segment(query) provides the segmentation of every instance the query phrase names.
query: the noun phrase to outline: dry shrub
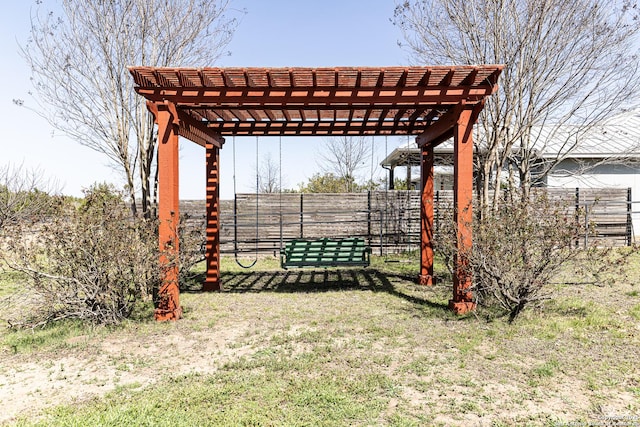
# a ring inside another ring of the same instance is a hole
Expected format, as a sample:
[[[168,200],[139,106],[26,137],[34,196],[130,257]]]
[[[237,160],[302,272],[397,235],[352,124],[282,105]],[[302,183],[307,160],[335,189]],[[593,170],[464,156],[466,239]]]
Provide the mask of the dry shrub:
[[[22,318],[12,320],[15,325],[43,325],[49,322],[64,319],[79,319],[97,324],[115,324],[130,316],[138,304],[148,299],[159,279],[157,240],[155,223],[141,219],[133,219],[121,196],[111,186],[99,185],[88,190],[80,206],[68,206],[64,213],[52,218],[38,230],[34,238],[25,239],[26,229],[14,228],[8,239],[9,251],[5,252],[5,260],[10,267],[26,274],[29,299]]]
[[[527,305],[550,297],[551,291],[550,282],[569,262],[577,262],[582,250],[575,248],[575,242],[587,231],[582,225],[584,221],[578,221],[575,214],[570,214],[567,208],[560,203],[552,203],[543,195],[533,196],[525,202],[503,203],[477,223],[474,231],[475,242],[472,259],[472,263],[477,293],[481,302],[488,306],[496,305],[509,313],[509,317],[512,322]]]
[[[473,291],[478,303],[482,306],[508,315],[511,322],[526,308],[552,296],[553,290],[552,281],[557,280],[560,273],[570,268],[573,276],[579,279],[588,276],[592,280],[607,269],[613,267],[607,254],[610,250],[597,247],[597,239],[589,239],[591,246],[585,247],[576,243],[584,241],[584,233],[592,233],[593,228],[584,222],[584,213],[559,201],[550,201],[544,193],[533,194],[525,201],[510,200],[502,202],[493,209],[488,209],[481,218],[473,219],[473,250],[468,262],[473,274]],[[455,251],[455,227],[452,221],[444,221],[435,248],[444,257],[451,269]]]

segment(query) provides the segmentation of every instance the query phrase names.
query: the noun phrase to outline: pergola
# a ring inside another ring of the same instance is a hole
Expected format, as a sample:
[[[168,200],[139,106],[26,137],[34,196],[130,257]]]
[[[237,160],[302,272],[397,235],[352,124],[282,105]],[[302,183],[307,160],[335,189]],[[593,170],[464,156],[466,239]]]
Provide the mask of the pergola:
[[[393,67],[280,68],[175,68],[131,67],[137,93],[144,96],[158,126],[159,236],[163,281],[159,291],[160,300],[154,316],[159,320],[180,319],[177,255],[178,251],[179,194],[178,189],[178,137],[182,136],[204,147],[206,151],[206,185],[207,226],[205,291],[220,290],[219,153],[227,136],[269,135],[274,136],[414,135],[421,150],[421,266],[419,280],[424,285],[433,284],[433,147],[450,138],[454,137],[454,220],[457,225],[457,252],[451,309],[459,314],[475,308],[470,289],[472,277],[467,267],[467,256],[472,246],[473,126],[484,105],[485,98],[495,92],[503,65],[478,65],[472,66]]]

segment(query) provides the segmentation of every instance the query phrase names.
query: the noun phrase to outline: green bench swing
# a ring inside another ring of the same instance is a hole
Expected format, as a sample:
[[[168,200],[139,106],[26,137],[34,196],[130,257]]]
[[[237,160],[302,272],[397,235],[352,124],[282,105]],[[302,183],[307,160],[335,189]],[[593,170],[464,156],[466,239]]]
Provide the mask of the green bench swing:
[[[345,238],[337,239],[323,238],[321,239],[295,239],[287,242],[284,248],[280,251],[281,259],[281,268],[286,269],[292,267],[323,267],[360,266],[364,267],[369,266],[371,249],[366,246],[364,239],[360,238]]]

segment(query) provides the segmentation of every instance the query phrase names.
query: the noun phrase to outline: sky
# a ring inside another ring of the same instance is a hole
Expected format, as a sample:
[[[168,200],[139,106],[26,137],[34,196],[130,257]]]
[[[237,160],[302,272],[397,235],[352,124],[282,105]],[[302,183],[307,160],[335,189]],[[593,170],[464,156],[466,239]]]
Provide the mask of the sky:
[[[233,7],[242,18],[228,49],[232,55],[223,57],[215,64],[201,64],[207,66],[244,67],[385,66],[409,65],[408,54],[398,46],[402,34],[390,21],[395,5],[394,0],[233,0]],[[31,9],[35,6],[35,0],[4,0],[0,23],[0,54],[3,61],[0,74],[4,87],[0,97],[0,109],[4,132],[0,147],[0,167],[9,164],[40,171],[45,179],[54,181],[65,195],[82,196],[82,190],[97,182],[110,182],[122,189],[124,183],[120,172],[110,165],[106,156],[83,146],[57,131],[34,111],[14,105],[13,99],[28,99],[30,89],[29,70],[19,52],[19,45],[27,41]],[[246,138],[228,138],[221,152],[221,199],[233,199],[233,144],[236,152],[236,189],[238,193],[255,192],[256,137]],[[317,159],[322,149],[324,139],[320,137],[282,137],[282,162],[283,188],[294,188],[322,169]],[[180,140],[180,199],[205,199],[205,154],[203,148],[185,139]],[[386,153],[384,136],[371,139],[374,150],[373,161],[376,166],[374,176],[383,177],[378,164],[392,149],[407,142],[406,138],[388,138]],[[270,155],[276,162],[279,158],[279,139],[262,137],[257,140],[260,159]],[[368,178],[371,169],[369,165],[361,172]]]

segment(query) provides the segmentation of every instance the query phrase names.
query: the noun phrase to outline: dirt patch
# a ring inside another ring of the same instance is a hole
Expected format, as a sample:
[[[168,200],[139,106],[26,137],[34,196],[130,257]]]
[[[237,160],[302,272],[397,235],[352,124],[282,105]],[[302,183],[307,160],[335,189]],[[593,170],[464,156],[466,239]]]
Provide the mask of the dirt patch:
[[[85,401],[120,387],[138,388],[147,386],[168,377],[197,373],[205,374],[213,372],[224,363],[255,351],[253,347],[238,343],[239,338],[245,334],[249,326],[246,321],[195,332],[187,331],[183,328],[167,327],[163,334],[156,333],[149,335],[130,333],[111,335],[105,339],[93,341],[90,337],[84,336],[67,339],[67,345],[82,347],[78,350],[65,350],[64,354],[48,353],[2,357],[4,367],[0,372],[0,400],[4,409],[0,413],[0,423],[11,421],[17,416],[36,414],[48,406]]]

